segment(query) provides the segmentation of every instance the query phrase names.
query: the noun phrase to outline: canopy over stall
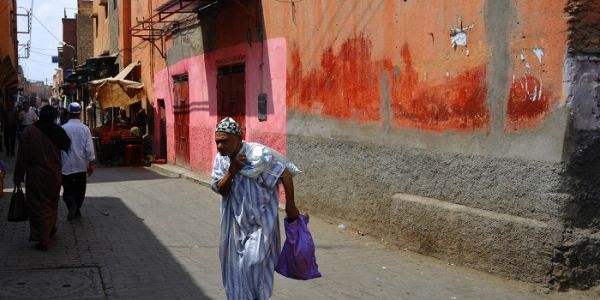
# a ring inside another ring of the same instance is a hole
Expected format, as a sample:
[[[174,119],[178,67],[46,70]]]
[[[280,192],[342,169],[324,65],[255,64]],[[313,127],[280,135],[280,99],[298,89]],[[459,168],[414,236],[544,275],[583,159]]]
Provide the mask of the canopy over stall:
[[[97,127],[92,130],[95,140],[98,158],[101,163],[124,163],[129,164],[132,162],[127,163],[127,155],[131,153],[126,149],[142,149],[141,145],[142,141],[141,137],[132,130],[137,124],[131,122],[132,118],[128,117],[126,111],[131,108],[132,104],[140,105],[140,101],[146,98],[143,83],[126,79],[135,67],[139,66],[140,62],[135,62],[126,67],[118,74],[114,77],[111,77],[90,81],[88,83],[90,97],[95,98],[97,104],[101,110],[101,126]],[[141,158],[142,151],[139,150],[138,156]]]
[[[124,108],[141,100],[145,97],[144,87],[143,83],[124,79],[133,68],[139,64],[139,62],[131,64],[120,72],[117,76],[90,81],[88,84],[89,86],[90,95],[93,95],[98,103],[103,108],[116,107],[120,107]]]

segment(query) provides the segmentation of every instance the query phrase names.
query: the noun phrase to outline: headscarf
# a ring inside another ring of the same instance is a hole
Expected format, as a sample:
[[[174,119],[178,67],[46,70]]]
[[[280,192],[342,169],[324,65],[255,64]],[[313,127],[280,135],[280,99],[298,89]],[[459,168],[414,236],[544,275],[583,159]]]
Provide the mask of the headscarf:
[[[34,125],[48,137],[52,142],[56,146],[61,150],[66,152],[70,149],[71,141],[69,137],[65,131],[62,127],[54,123],[57,116],[57,111],[54,107],[50,105],[45,105],[40,111],[39,119]]]
[[[226,117],[219,122],[216,129],[216,132],[223,132],[233,134],[237,136],[241,136],[241,128],[237,122],[232,118],[230,117]]]

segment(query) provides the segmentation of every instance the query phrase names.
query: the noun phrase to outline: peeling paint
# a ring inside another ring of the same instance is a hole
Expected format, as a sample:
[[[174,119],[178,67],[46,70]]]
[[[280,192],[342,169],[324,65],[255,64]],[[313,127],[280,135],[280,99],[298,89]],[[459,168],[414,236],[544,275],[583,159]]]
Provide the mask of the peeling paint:
[[[451,46],[452,48],[456,48],[458,46],[467,46],[467,37],[466,32],[462,31],[458,31],[451,33]]]
[[[532,76],[524,76],[513,81],[510,93],[507,110],[508,117],[506,125],[508,129],[515,130],[533,127],[539,124],[550,110],[553,98],[544,87],[542,80]]]
[[[508,104],[506,129],[515,130],[534,127],[540,124],[551,109],[555,99],[544,85],[543,76],[543,48],[538,47],[534,48],[521,48],[516,56],[519,62],[515,65],[516,69],[514,70]],[[531,52],[536,56],[538,64],[531,56]],[[522,75],[518,74],[522,72]]]
[[[535,52],[534,53],[538,59],[538,60],[541,65],[542,61],[542,58],[544,54],[543,49],[541,48],[535,48],[531,50],[533,51],[531,52]]]
[[[466,31],[470,30],[470,29],[474,28],[474,23],[466,27],[463,27],[462,20],[461,21],[460,27],[450,29],[450,33],[451,47],[455,49],[456,49],[457,46],[462,46],[467,47],[467,35]]]

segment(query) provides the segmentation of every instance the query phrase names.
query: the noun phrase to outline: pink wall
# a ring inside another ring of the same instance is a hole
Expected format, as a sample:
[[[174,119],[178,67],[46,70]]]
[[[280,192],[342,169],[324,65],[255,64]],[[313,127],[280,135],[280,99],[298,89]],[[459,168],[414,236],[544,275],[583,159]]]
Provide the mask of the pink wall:
[[[163,98],[165,102],[167,125],[167,158],[170,163],[174,162],[175,152],[173,102],[173,75],[188,73],[189,78],[190,118],[190,160],[191,168],[206,174],[210,173],[216,150],[214,143],[214,129],[217,123],[217,105],[216,92],[217,72],[218,66],[241,62],[245,62],[246,92],[246,140],[263,143],[286,154],[286,61],[286,40],[281,38],[267,40],[263,53],[261,53],[261,44],[255,43],[250,46],[245,43],[182,60],[162,70],[155,75],[153,87],[156,99]],[[264,57],[263,90],[268,96],[268,107],[267,122],[258,122],[258,106],[257,99],[260,92],[261,66],[261,57]],[[159,138],[157,129],[155,139]]]

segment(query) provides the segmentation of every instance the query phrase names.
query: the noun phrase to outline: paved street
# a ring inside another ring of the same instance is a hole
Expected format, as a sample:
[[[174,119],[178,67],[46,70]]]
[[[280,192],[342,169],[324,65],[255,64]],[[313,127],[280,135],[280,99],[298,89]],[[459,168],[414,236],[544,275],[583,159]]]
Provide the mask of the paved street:
[[[28,223],[6,223],[6,216],[10,195],[12,174],[7,174],[3,196],[0,202],[0,299],[224,299],[218,260],[219,197],[207,187],[183,178],[172,178],[141,168],[99,168],[90,181],[81,219],[70,223],[66,221],[66,210],[64,204],[60,203],[58,230],[55,245],[46,253],[33,250],[33,243],[28,242]],[[317,247],[317,256],[322,278],[308,281],[289,280],[277,274],[273,299],[594,299],[583,293],[545,293],[541,287],[504,280],[487,274],[466,269],[405,251],[387,248],[371,237],[355,235],[351,229],[338,229],[339,222],[312,215],[310,225]]]

